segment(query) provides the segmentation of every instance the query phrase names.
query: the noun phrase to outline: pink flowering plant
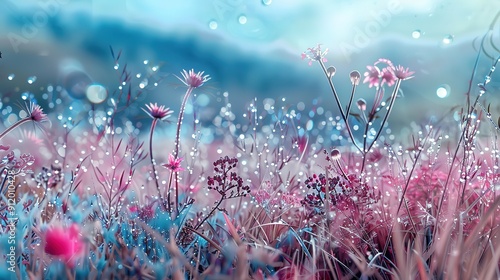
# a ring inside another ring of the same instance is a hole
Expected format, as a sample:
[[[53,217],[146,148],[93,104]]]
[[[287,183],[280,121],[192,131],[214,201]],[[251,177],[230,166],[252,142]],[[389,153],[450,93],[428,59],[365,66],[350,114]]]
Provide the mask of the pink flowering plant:
[[[336,92],[336,68],[328,65],[328,50],[318,45],[301,54],[310,64],[317,63],[333,96],[334,107],[322,103],[322,115],[317,100],[311,100],[313,107],[309,112],[302,106],[282,100],[250,98],[244,109],[234,109],[229,93],[213,93],[221,106],[207,122],[199,119],[206,108],[199,104],[197,93],[213,78],[203,71],[183,70],[171,80],[181,84],[183,94],[168,92],[180,102],[168,106],[159,99],[155,87],[168,77],[160,72],[160,66],[145,64],[148,82],[136,82],[135,77],[143,77],[121,62],[121,53],[111,51],[118,84],[110,86],[106,102],[75,105],[73,97],[60,90],[60,103],[47,98],[26,97],[23,105],[3,122],[0,134],[0,253],[4,260],[0,265],[0,279],[421,279],[495,279],[500,277],[499,208],[498,187],[500,183],[498,141],[499,122],[489,99],[497,90],[490,84],[500,56],[487,66],[490,70],[476,87],[471,83],[463,109],[456,107],[443,120],[412,128],[408,134],[393,137],[387,129],[394,117],[393,106],[403,106],[401,90],[414,75],[413,67],[397,65],[385,57],[369,64],[364,71],[352,70],[346,80],[352,90],[345,98]],[[474,73],[480,72],[478,65],[483,52],[479,52]],[[134,112],[141,116],[131,121]]]

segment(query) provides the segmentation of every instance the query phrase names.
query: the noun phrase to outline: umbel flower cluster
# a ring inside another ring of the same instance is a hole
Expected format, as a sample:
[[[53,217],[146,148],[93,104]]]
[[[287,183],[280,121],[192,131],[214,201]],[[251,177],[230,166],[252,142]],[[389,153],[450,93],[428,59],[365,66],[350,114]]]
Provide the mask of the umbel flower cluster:
[[[471,86],[463,109],[454,109],[440,121],[415,126],[409,135],[387,135],[392,112],[401,91],[414,74],[410,69],[383,58],[367,66],[363,74],[354,69],[345,80],[352,88],[349,96],[340,96],[335,89],[336,68],[326,65],[328,52],[319,45],[304,52],[302,58],[319,65],[333,96],[331,102],[318,104],[306,115],[305,107],[268,98],[261,103],[252,98],[240,117],[233,112],[228,93],[223,93],[221,111],[208,121],[201,122],[199,117],[205,108],[198,104],[197,91],[212,79],[202,71],[184,70],[177,77],[185,90],[175,111],[156,100],[153,89],[164,78],[153,75],[136,87],[134,77],[143,77],[119,63],[120,55],[111,50],[119,80],[118,89],[101,103],[89,106],[60,90],[60,102],[56,104],[49,98],[27,97],[21,111],[3,121],[5,127],[0,134],[1,209],[0,214],[0,279],[402,279],[492,279],[500,277],[499,208],[498,190],[499,180],[498,124],[494,123],[490,104],[485,100],[495,89],[489,85],[499,58],[495,59],[484,79],[477,88]],[[146,117],[133,123],[127,115],[133,111]],[[138,102],[146,95],[154,102]],[[55,110],[42,111],[42,103]],[[147,73],[159,73],[157,65]],[[77,123],[74,116],[86,116]]]

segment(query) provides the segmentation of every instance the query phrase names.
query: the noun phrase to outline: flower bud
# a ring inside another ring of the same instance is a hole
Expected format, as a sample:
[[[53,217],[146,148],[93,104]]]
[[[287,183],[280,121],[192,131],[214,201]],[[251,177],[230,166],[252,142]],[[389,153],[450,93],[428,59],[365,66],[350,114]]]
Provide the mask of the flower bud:
[[[359,110],[364,111],[366,110],[366,101],[362,98],[361,98],[357,100],[357,103],[356,101]]]
[[[355,70],[356,71],[352,71],[350,74],[351,83],[354,85],[359,85],[360,79],[361,76],[359,72]]]
[[[341,154],[339,150],[335,148],[335,149],[332,150],[330,154],[331,159],[336,161],[341,159]]]
[[[327,74],[328,78],[332,78],[335,74],[336,72],[336,68],[332,66],[331,66],[327,68]]]

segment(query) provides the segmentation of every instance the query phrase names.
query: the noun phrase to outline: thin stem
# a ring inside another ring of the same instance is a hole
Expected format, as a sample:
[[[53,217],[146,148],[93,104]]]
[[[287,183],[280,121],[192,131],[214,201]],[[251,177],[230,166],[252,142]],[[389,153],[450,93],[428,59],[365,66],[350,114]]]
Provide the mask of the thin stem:
[[[350,138],[356,148],[363,154],[364,154],[364,152],[362,148],[357,144],[353,134],[349,126],[349,125],[346,114],[345,114],[343,109],[339,98],[332,81],[331,78],[329,78],[327,70],[324,64],[321,60],[318,60],[319,63],[324,73],[327,78],[329,85],[338,107],[340,111],[341,116],[343,120],[346,125],[346,128],[348,132]]]
[[[347,108],[346,115],[347,119],[349,116],[352,104],[352,103],[354,96],[356,88],[356,83],[353,83],[353,84],[350,97],[349,102]]]
[[[174,172],[172,171],[169,176],[169,182],[167,192],[167,207],[169,214],[171,211],[171,189],[173,176]]]
[[[163,200],[163,196],[162,196],[158,180],[156,168],[156,163],[153,156],[153,136],[154,130],[159,119],[155,118],[154,117],[151,127],[150,131],[149,144],[149,151],[150,159],[152,167],[153,177],[158,194],[158,198],[161,204],[166,208],[165,206],[165,202]]]
[[[188,87],[181,104],[180,110],[178,118],[176,134],[175,145],[174,158],[177,159],[179,155],[180,149],[180,136],[181,126],[183,119],[185,108],[187,101],[193,90],[193,88],[192,87]]]
[[[14,124],[8,128],[0,134],[0,140],[13,130],[19,126],[26,122],[31,121],[31,118],[29,117],[22,119],[18,121]]]
[[[374,139],[371,143],[368,148],[365,152],[369,152],[375,143],[378,139],[390,114],[392,110],[394,104],[397,97],[397,94],[399,90],[401,82],[401,79],[397,79],[396,84],[392,93],[390,103],[386,113],[378,131]]]
[[[180,136],[181,126],[183,119],[186,103],[194,88],[190,86],[189,86],[186,92],[182,101],[178,118],[176,134],[175,146],[174,157],[176,159],[178,159],[180,150]],[[178,205],[179,203],[179,172],[175,172],[175,204],[176,212],[179,213]]]
[[[221,204],[224,199],[225,199],[225,195],[222,195],[221,199],[218,201],[217,205],[213,208],[212,209],[210,213],[194,228],[196,229],[200,228],[203,224],[218,208]]]

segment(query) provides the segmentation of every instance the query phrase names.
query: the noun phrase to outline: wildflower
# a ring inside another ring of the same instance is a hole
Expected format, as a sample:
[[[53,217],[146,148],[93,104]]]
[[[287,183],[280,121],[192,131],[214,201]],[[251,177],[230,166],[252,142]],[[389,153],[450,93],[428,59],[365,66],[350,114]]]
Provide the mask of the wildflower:
[[[199,72],[195,73],[196,72],[192,69],[188,71],[184,70],[180,73],[182,74],[182,79],[176,76],[177,78],[187,86],[192,88],[196,88],[200,87],[206,82],[211,79],[208,75],[203,76],[204,72],[204,71]]]
[[[368,81],[370,88],[374,86],[377,87],[379,86],[380,74],[381,74],[380,69],[376,66],[367,66],[368,72],[365,72],[364,74],[365,78],[363,82],[363,83],[367,83]]]
[[[412,71],[410,71],[409,68],[406,68],[406,70],[403,66],[399,65],[395,67],[394,73],[395,75],[398,79],[405,80],[413,78],[414,77],[410,75],[412,75],[416,72]]]
[[[185,170],[181,167],[181,163],[183,159],[184,158],[175,158],[171,153],[169,156],[168,163],[163,164],[162,166],[169,169],[173,172],[177,172]]]
[[[383,83],[387,83],[388,86],[390,86],[394,85],[396,77],[395,76],[392,68],[387,67],[383,69],[382,70],[380,74],[381,84],[381,86],[385,84]]]
[[[168,108],[167,109],[164,105],[158,106],[157,103],[149,103],[151,104],[146,104],[146,106],[148,110],[143,109],[151,118],[156,119],[164,120],[170,117],[173,112],[173,111]]]
[[[44,241],[45,242],[44,251],[48,254],[56,256],[60,258],[69,266],[73,266],[73,260],[81,254],[83,249],[83,243],[80,238],[80,231],[79,227],[75,223],[68,228],[65,228],[58,226],[50,228],[46,231]]]
[[[47,116],[44,112],[43,114],[43,110],[38,104],[30,103],[29,107],[26,109],[28,109],[29,119],[36,122],[41,122],[47,120]]]
[[[328,52],[328,49],[327,49],[323,51],[321,49],[321,44],[318,44],[317,47],[309,48],[307,50],[301,54],[301,58],[304,59],[309,59],[309,65],[312,65],[312,62],[315,61],[327,62],[327,60],[325,57]]]
[[[1,139],[11,132],[13,130],[19,126],[26,122],[32,121],[36,123],[42,122],[48,120],[47,116],[44,112],[43,114],[43,109],[38,105],[30,102],[29,106],[27,106],[26,110],[28,114],[28,116],[18,121],[12,125],[0,134],[0,139]]]

